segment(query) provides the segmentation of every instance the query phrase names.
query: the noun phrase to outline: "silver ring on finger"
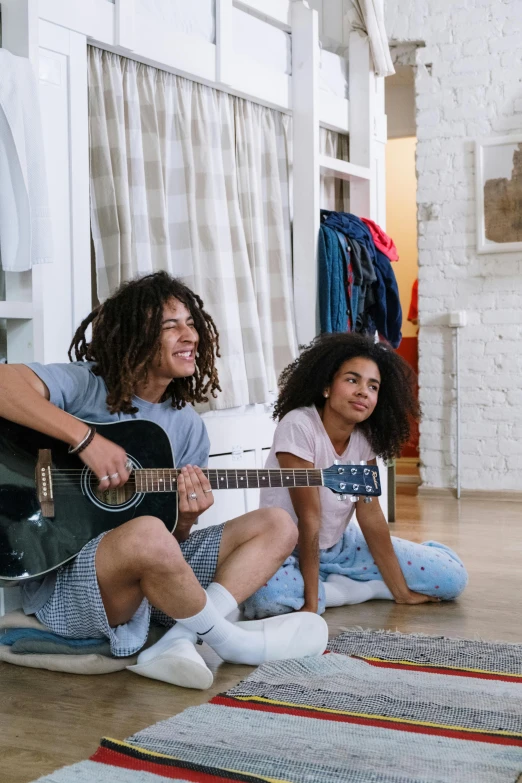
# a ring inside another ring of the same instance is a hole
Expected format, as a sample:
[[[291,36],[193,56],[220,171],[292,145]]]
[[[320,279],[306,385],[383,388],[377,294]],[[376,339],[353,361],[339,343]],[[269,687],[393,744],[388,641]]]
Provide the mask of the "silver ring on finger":
[[[109,478],[113,479],[118,478],[120,474],[118,472],[114,472],[116,473],[110,474]]]
[[[100,477],[99,481],[104,481],[109,479],[110,477],[109,475],[105,475],[105,476]]]
[[[193,493],[190,493],[188,497],[191,499],[197,499],[197,495],[194,491]]]
[[[209,490],[203,490],[204,494],[212,493],[213,490],[211,489],[207,489]]]
[[[134,466],[130,459],[128,459],[125,464],[125,469],[130,472],[131,471],[132,471]]]

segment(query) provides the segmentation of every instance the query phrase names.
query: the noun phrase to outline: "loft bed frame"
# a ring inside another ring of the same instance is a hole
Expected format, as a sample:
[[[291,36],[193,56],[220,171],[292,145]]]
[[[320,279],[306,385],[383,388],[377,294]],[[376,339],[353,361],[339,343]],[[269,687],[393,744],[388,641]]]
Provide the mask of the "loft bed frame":
[[[181,33],[173,33],[161,25],[137,28],[135,0],[39,0],[2,0],[2,45],[17,55],[29,56],[39,73],[42,90],[42,110],[50,170],[69,176],[69,193],[57,194],[66,225],[69,243],[57,243],[56,275],[46,268],[22,275],[8,275],[6,302],[0,302],[0,317],[13,321],[34,321],[34,358],[47,361],[64,359],[67,336],[89,306],[90,277],[86,65],[87,43],[292,114],[294,162],[293,201],[294,283],[297,336],[300,343],[308,342],[315,334],[315,324],[309,313],[315,312],[317,299],[316,248],[319,220],[320,172],[350,181],[350,210],[385,224],[384,148],[386,141],[386,118],[384,112],[384,81],[373,74],[368,41],[356,32],[346,34],[348,54],[348,98],[327,93],[319,88],[320,47],[318,14],[302,0],[216,0],[215,43]],[[254,61],[242,59],[239,67],[233,48],[232,15],[236,8],[291,34],[292,52],[291,75],[269,71]],[[342,161],[319,154],[320,125],[350,136],[350,162]],[[27,330],[20,324],[9,328],[9,352],[26,355]],[[63,112],[61,133],[56,134],[58,102]],[[57,135],[67,148],[57,150]],[[54,312],[58,303],[61,316]],[[63,304],[70,298],[71,308]]]

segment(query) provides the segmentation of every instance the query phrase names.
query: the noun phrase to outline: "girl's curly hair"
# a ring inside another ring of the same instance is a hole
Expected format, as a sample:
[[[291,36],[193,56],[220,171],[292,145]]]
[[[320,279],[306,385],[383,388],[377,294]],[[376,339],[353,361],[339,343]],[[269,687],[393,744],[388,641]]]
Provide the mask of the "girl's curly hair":
[[[185,305],[190,312],[199,336],[195,373],[191,376],[172,379],[165,392],[164,400],[171,398],[173,408],[181,409],[188,403],[208,401],[207,393],[215,394],[220,389],[215,360],[219,353],[219,336],[213,319],[203,308],[203,301],[185,285],[165,272],[161,271],[125,283],[101,305],[93,310],[81,323],[74,336],[69,349],[69,361],[94,361],[93,372],[103,378],[108,388],[107,403],[111,412],[135,413],[138,409],[132,404],[132,397],[138,384],[146,380],[150,365],[160,348],[163,314],[163,306],[173,298]],[[88,343],[85,332],[92,323],[92,339]]]
[[[381,383],[376,407],[370,417],[359,425],[375,453],[386,460],[400,455],[401,448],[409,440],[412,421],[420,419],[420,410],[416,397],[416,376],[408,364],[389,346],[357,333],[333,333],[320,335],[302,351],[301,355],[283,371],[279,379],[280,391],[274,410],[274,419],[280,420],[293,409],[315,405],[320,410],[325,404],[324,391],[331,383],[343,363],[353,358],[364,358],[375,362],[381,375]]]

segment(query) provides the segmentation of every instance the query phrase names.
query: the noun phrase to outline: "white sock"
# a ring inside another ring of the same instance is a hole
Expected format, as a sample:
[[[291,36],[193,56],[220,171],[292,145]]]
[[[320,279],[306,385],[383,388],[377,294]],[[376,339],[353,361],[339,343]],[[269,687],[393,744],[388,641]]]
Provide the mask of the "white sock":
[[[220,657],[229,662],[258,665],[265,661],[265,638],[262,630],[255,630],[247,631],[234,624],[227,621],[213,603],[212,599],[208,595],[205,607],[197,614],[188,618],[176,618],[178,624],[187,628],[212,647]],[[166,635],[170,634],[170,630]]]
[[[140,653],[140,663],[144,663],[168,649],[176,640],[183,639],[188,641],[195,645],[197,641],[196,633],[190,630],[185,626],[177,622],[174,626],[165,633],[156,643]],[[237,602],[230,592],[223,586],[213,581],[208,587],[206,591],[212,602],[221,615],[225,617],[238,607]]]
[[[361,581],[353,580],[348,577],[338,574],[330,574],[324,583],[325,595],[325,607],[330,607],[357,604],[374,599],[382,599],[393,600],[393,596],[384,582],[380,580]]]
[[[223,617],[227,617],[232,612],[238,608],[238,603],[232,594],[222,585],[216,582],[213,582],[207,587],[206,592],[214,605],[216,607]]]

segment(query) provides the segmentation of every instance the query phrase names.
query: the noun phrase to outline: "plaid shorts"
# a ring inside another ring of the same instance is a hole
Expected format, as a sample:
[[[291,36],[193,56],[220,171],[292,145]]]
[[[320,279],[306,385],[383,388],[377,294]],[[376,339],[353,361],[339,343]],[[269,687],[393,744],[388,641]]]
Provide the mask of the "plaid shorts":
[[[53,593],[36,615],[39,620],[55,633],[69,638],[93,639],[108,638],[113,656],[123,657],[132,655],[142,648],[147,639],[151,620],[165,626],[172,626],[175,621],[153,606],[144,598],[134,616],[126,623],[114,628],[109,625],[98,584],[95,566],[95,558],[98,545],[105,532],[84,546],[73,562],[59,569]],[[204,590],[212,581],[216,570],[224,523],[193,532],[188,539],[180,545],[185,561],[190,565]]]

